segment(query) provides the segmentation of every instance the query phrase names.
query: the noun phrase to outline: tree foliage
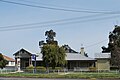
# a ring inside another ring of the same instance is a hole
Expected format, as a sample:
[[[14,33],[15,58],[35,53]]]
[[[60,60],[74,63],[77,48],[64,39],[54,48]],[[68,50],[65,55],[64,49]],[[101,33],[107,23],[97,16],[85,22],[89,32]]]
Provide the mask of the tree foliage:
[[[111,52],[111,65],[113,66],[117,66],[120,70],[120,26],[115,25],[115,27],[113,31],[109,33],[109,39],[108,48],[104,47],[102,47],[104,53],[105,52]]]
[[[44,65],[47,67],[52,67],[53,69],[57,66],[64,66],[66,62],[65,57],[66,56],[65,51],[63,47],[59,47],[58,44],[58,42],[54,40],[54,38],[56,35],[56,33],[52,30],[48,31],[46,31],[45,34],[46,37],[47,35],[46,42],[47,43],[43,43],[43,41],[41,41],[42,45],[41,50],[41,52],[43,55],[42,59],[43,58]]]
[[[2,54],[0,52],[0,68],[2,69],[6,66],[7,62],[4,58]]]
[[[64,65],[66,61],[65,60],[65,50],[63,48],[56,45],[50,44],[46,44],[44,45],[43,46],[41,52],[43,55],[43,61],[46,67],[52,67],[53,69],[57,66],[62,65]]]
[[[46,40],[47,44],[54,44],[58,45],[58,42],[54,40],[54,37],[56,37],[56,33],[52,30],[47,31],[45,32],[45,36],[47,36]]]

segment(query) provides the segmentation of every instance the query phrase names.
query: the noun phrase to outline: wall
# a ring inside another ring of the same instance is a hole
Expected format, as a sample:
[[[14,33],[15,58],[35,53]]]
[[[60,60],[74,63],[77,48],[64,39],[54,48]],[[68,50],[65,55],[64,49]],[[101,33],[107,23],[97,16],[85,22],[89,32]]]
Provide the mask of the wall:
[[[108,59],[97,59],[96,66],[97,70],[110,70],[110,60]]]
[[[7,65],[5,66],[15,66],[15,62],[13,61],[9,61]]]

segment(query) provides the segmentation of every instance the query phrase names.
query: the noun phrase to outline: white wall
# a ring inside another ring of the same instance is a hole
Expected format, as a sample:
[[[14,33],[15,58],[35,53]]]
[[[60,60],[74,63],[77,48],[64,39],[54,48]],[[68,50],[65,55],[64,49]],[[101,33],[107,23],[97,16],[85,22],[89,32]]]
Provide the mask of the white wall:
[[[15,62],[13,61],[9,61],[7,65],[5,66],[15,66]]]

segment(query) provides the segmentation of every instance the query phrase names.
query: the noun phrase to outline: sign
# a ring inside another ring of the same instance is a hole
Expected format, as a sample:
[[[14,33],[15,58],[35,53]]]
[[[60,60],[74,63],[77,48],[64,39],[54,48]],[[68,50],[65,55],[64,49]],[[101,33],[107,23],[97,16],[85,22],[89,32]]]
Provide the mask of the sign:
[[[34,54],[32,54],[32,59],[35,60],[36,60],[36,55]]]

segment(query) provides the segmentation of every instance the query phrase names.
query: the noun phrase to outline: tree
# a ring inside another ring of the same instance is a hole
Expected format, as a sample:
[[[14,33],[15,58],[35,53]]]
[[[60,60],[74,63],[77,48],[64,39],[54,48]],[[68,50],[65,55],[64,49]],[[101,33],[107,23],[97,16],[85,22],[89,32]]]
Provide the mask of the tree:
[[[64,66],[66,62],[65,57],[66,56],[65,51],[63,47],[59,47],[58,44],[58,42],[54,40],[54,38],[56,35],[56,33],[52,30],[48,31],[46,31],[45,34],[45,36],[47,36],[46,41],[47,43],[42,42],[44,41],[40,41],[39,44],[40,46],[42,43],[41,52],[43,55],[43,56],[42,59],[43,57],[44,66],[48,67],[52,67],[53,69],[57,66]]]
[[[62,46],[63,47],[59,47],[59,50],[58,53],[59,51],[58,56],[58,65],[64,66],[67,62],[65,59],[66,56],[64,47]]]
[[[65,65],[66,62],[65,57],[66,56],[65,51],[62,47],[60,47],[57,45],[49,44],[47,44],[43,45],[43,46],[41,50],[42,55],[43,53],[43,58],[42,56],[44,64],[46,67],[52,67],[53,69],[57,66],[59,66],[63,65],[61,66]]]
[[[56,33],[52,30],[48,31],[46,31],[45,34],[46,37],[47,35],[46,42],[49,44],[56,44],[57,45],[58,44],[57,41],[54,40],[54,37],[56,37]]]
[[[111,52],[111,65],[113,66],[117,66],[120,70],[120,26],[115,25],[115,27],[113,31],[109,33],[109,40],[108,47],[107,48],[103,46],[102,49],[103,49],[103,53],[106,52]]]
[[[4,58],[2,54],[0,52],[0,68],[2,69],[6,66],[7,62]]]

